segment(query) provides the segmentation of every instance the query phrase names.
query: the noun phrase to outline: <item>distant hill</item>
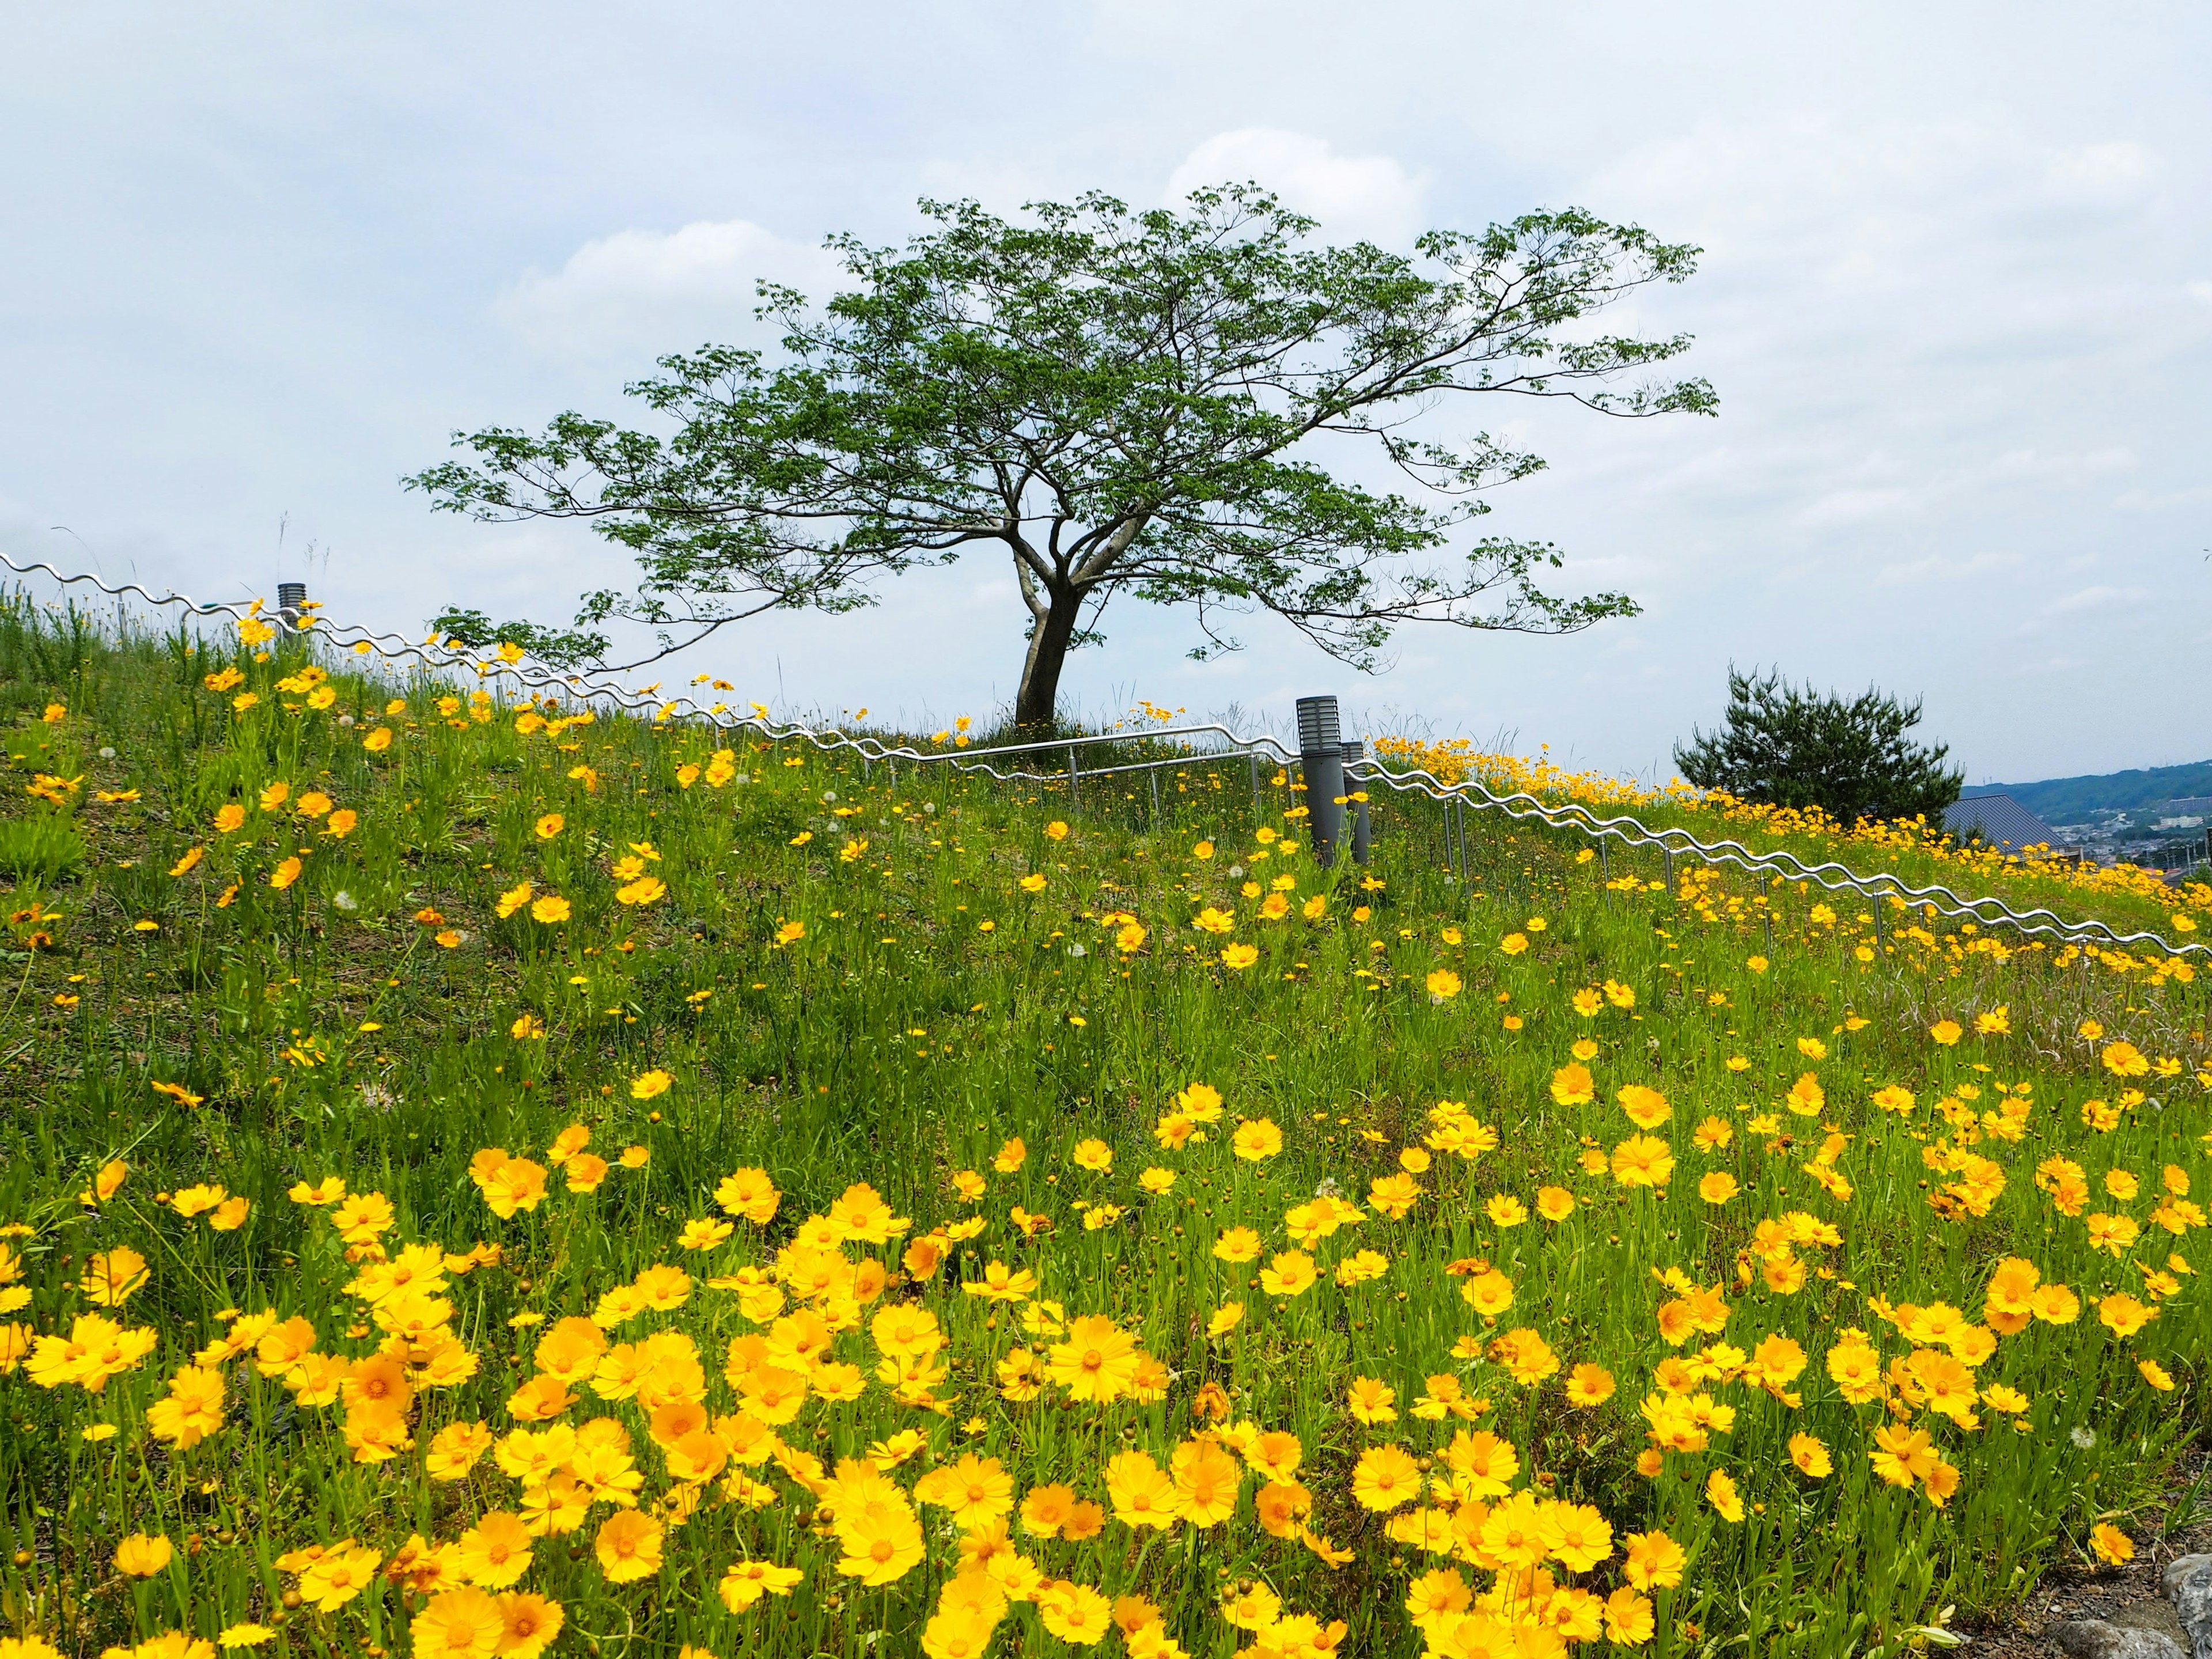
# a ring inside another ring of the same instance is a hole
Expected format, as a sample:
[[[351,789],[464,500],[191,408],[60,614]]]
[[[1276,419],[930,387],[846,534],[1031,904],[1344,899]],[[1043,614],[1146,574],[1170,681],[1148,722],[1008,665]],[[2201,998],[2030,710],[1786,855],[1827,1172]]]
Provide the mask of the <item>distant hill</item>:
[[[2160,805],[2167,800],[2187,797],[2212,795],[2212,759],[2196,763],[2020,783],[2005,783],[1969,787],[1961,792],[1964,798],[2000,793],[2008,794],[2049,824],[2080,823],[2099,810],[2131,811]]]

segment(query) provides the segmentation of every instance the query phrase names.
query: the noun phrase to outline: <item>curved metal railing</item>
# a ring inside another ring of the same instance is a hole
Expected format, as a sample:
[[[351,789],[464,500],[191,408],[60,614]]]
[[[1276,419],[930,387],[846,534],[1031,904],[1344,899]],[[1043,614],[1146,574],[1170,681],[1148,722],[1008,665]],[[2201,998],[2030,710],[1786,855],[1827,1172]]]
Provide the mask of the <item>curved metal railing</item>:
[[[2097,919],[2069,921],[2043,907],[2021,912],[1996,896],[1966,897],[1940,884],[1916,887],[1892,872],[1863,876],[1838,863],[1808,864],[1784,848],[1762,852],[1734,840],[1703,841],[1679,826],[1652,827],[1629,815],[1604,818],[1582,802],[1547,802],[1523,792],[1500,795],[1475,781],[1449,784],[1424,769],[1392,772],[1370,761],[1347,763],[1346,776],[1388,781],[1393,787],[1416,791],[1440,801],[1458,799],[1519,819],[1536,819],[1555,828],[1576,830],[1595,840],[1618,838],[1628,845],[1656,847],[1667,852],[1816,884],[1832,891],[1851,890],[1872,900],[1895,898],[1911,907],[1928,906],[1950,917],[2014,928],[2026,934],[2114,945],[2153,945],[2168,955],[2212,954],[2212,946],[2193,942],[2175,944],[2150,931],[2123,933]]]
[[[1000,782],[1079,787],[1082,780],[1243,759],[1289,768],[1300,761],[1297,752],[1269,733],[1247,737],[1214,721],[966,750],[921,750],[834,728],[818,729],[681,696],[661,700],[655,686],[635,690],[600,677],[558,671],[522,658],[490,657],[317,617],[303,622],[336,649],[367,648],[386,661],[416,661],[432,672],[465,670],[482,678],[511,679],[533,691],[651,715],[655,721],[682,720],[753,732],[771,742],[804,742],[822,751],[848,750],[871,763],[943,768]],[[1809,864],[1786,849],[1759,851],[1732,839],[1705,841],[1678,826],[1651,826],[1628,814],[1603,817],[1583,803],[1547,801],[1525,792],[1498,793],[1474,779],[1445,781],[1425,769],[1397,770],[1364,758],[1345,763],[1346,780],[1581,833],[1601,843],[1608,840],[1863,896],[1876,902],[1891,900],[1955,919],[2075,944],[2154,947],[2170,957],[2212,955],[2212,945],[2172,941],[2152,931],[2124,932],[2094,918],[2069,920],[2044,907],[2021,911],[1995,896],[1967,896],[1940,883],[1918,887],[1888,872],[1863,876],[1837,862]],[[158,595],[136,583],[111,584],[88,573],[67,574],[44,562],[23,564],[0,551],[0,562],[20,575],[44,574],[65,586],[88,584],[118,600],[137,596],[157,606],[184,606],[196,614],[242,618],[263,608],[256,601],[203,603],[173,592]],[[1082,769],[1079,751],[1101,744],[1217,740],[1222,747]],[[1030,754],[1065,754],[1066,770],[1003,769],[993,762]]]

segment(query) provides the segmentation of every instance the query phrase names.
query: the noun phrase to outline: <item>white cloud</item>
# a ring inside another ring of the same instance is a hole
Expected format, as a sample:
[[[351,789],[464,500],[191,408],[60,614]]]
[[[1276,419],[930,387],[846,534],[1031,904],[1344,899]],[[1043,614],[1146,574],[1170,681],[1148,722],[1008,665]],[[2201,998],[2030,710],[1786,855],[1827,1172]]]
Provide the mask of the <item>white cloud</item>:
[[[1952,581],[1982,578],[2019,567],[2021,562],[2017,554],[2002,551],[1986,551],[1962,559],[1933,555],[1913,560],[1887,563],[1881,567],[1875,575],[1876,585],[1882,586],[1914,586],[1938,581]]]
[[[1202,186],[1255,180],[1275,192],[1289,207],[1318,220],[1328,240],[1366,240],[1402,249],[1426,227],[1420,222],[1427,184],[1387,155],[1349,156],[1337,155],[1325,140],[1285,130],[1255,127],[1222,132],[1200,143],[1172,173],[1164,195],[1170,204],[1180,204],[1190,191]]]
[[[823,250],[785,240],[757,224],[742,220],[694,222],[672,233],[629,228],[583,244],[556,273],[529,272],[500,295],[494,307],[499,319],[535,349],[558,356],[599,356],[633,353],[655,354],[738,338],[755,331],[756,283],[765,277],[819,294],[838,276],[836,261]]]
[[[2148,597],[2147,590],[2131,586],[2094,586],[2075,592],[2050,603],[2044,608],[2046,615],[2066,615],[2139,604]]]
[[[2050,157],[2045,172],[2051,185],[2063,192],[2081,198],[2124,200],[2136,198],[2149,185],[2158,168],[2158,157],[2143,145],[2125,142],[2107,142],[2060,150]]]

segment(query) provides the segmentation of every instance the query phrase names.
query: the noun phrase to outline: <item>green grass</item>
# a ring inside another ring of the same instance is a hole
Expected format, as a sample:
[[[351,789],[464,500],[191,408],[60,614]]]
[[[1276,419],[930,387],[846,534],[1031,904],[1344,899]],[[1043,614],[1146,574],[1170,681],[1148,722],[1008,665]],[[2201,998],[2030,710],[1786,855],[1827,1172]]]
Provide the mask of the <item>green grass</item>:
[[[465,1480],[430,1478],[425,1458],[449,1425],[510,1431],[539,1339],[656,1263],[690,1274],[688,1300],[611,1325],[612,1341],[679,1333],[696,1349],[708,1408],[727,1425],[744,1399],[723,1373],[733,1338],[772,1334],[738,1287],[741,1269],[784,1267],[783,1313],[805,1289],[801,1224],[866,1182],[910,1225],[860,1261],[890,1275],[874,1302],[818,1299],[833,1363],[859,1367],[860,1396],[771,1425],[786,1449],[734,1489],[727,1474],[688,1489],[635,1399],[580,1385],[562,1420],[626,1431],[642,1512],[665,1522],[665,1566],[612,1580],[594,1548],[615,1511],[538,1540],[520,1590],[565,1609],[556,1651],[938,1654],[960,1543],[943,1509],[924,1509],[925,1560],[885,1589],[837,1567],[844,1547],[807,1457],[831,1471],[907,1428],[927,1449],[890,1473],[908,1490],[969,1451],[999,1461],[1016,1500],[1064,1481],[1106,1504],[1109,1460],[1243,1425],[1296,1435],[1308,1527],[1341,1561],[1260,1526],[1249,1470],[1232,1519],[1042,1539],[1012,1515],[1009,1546],[1054,1580],[1146,1597],[1188,1651],[1317,1651],[1286,1623],[1255,1637],[1221,1613],[1249,1582],[1345,1626],[1340,1650],[1410,1653],[1408,1586],[1455,1571],[1475,1595],[1499,1593],[1496,1564],[1426,1554],[1354,1493],[1353,1470],[1397,1445],[1440,1460],[1461,1431],[1487,1429],[1515,1449],[1514,1490],[1595,1509],[1613,1530],[1599,1562],[1553,1561],[1561,1620],[1638,1592],[1623,1561],[1628,1534],[1665,1530],[1691,1559],[1651,1595],[1650,1652],[1894,1653],[1940,1612],[2014,1606],[2039,1572],[2082,1558],[2094,1525],[2152,1531],[2207,1387],[2196,1282],[2166,1259],[2203,1255],[2156,1222],[2165,1170],[2208,1187],[2206,980],[2151,957],[2091,960],[1711,872],[1662,891],[1656,858],[1614,854],[1610,890],[1577,836],[1471,822],[1472,880],[1449,880],[1433,807],[1376,802],[1371,868],[1316,868],[1298,840],[1293,780],[1191,762],[1154,811],[1145,786],[1042,794],[732,738],[729,771],[684,783],[724,739],[698,729],[606,718],[549,735],[472,687],[361,678],[351,657],[325,663],[333,696],[278,684],[307,662],[226,641],[91,631],[20,603],[0,611],[10,755],[66,744],[82,782],[60,805],[20,787],[50,766],[20,759],[0,848],[76,835],[79,861],[19,866],[8,923],[0,1218],[27,1297],[0,1320],[50,1336],[96,1310],[78,1286],[94,1253],[128,1249],[149,1277],[115,1316],[161,1346],[99,1390],[0,1376],[0,1626],[77,1651],[265,1623],[277,1648],[404,1650],[458,1605],[384,1578],[328,1613],[276,1558],[352,1537],[383,1561],[417,1536],[451,1544],[528,1486],[483,1459]],[[388,1461],[360,1462],[344,1433],[374,1412],[301,1404],[274,1358],[210,1361],[223,1371],[221,1431],[189,1447],[153,1432],[170,1380],[238,1316],[305,1317],[323,1351],[366,1359],[380,1336],[328,1210],[289,1189],[333,1176],[390,1200],[382,1248],[497,1246],[497,1261],[445,1281],[446,1330],[475,1374],[416,1393]],[[1929,1434],[1960,1484],[1939,1506],[1877,1478],[1882,1407],[1850,1404],[1824,1362],[1849,1328],[1889,1363],[1917,1350],[1885,1310],[1941,1302],[1978,1322],[1996,1262],[2026,1258],[2081,1297],[2080,1318],[2001,1337],[1972,1380],[2020,1390],[2018,1419],[1993,1407],[1950,1417],[1893,1388],[1894,1421]],[[1038,1276],[1037,1297],[1115,1321],[1171,1374],[1157,1399],[1007,1398],[1000,1366],[1058,1340],[960,1288],[993,1261]],[[1271,1297],[1258,1279],[1319,1192],[1361,1205],[1376,1178],[1430,1158],[1402,1220],[1365,1216],[1310,1246],[1319,1282]],[[486,1148],[541,1167],[572,1124],[613,1167],[573,1192],[554,1168],[543,1201],[501,1216],[471,1176]],[[1667,1452],[1655,1478],[1640,1403],[1707,1352],[1687,1391],[1734,1408],[1703,1449]],[[910,1303],[943,1329],[940,1380],[880,1379],[873,1319]],[[1672,1115],[1652,1130],[1676,1164],[1657,1188],[1618,1184],[1609,1160],[1638,1132],[1616,1093],[1661,1091]],[[764,1170],[782,1195],[775,1218],[695,1253],[718,1182]],[[733,1560],[788,1564],[802,1588],[737,1612],[715,1586]],[[1726,1328],[1674,1344],[1662,1333],[1680,1285],[1722,1288]],[[1167,1149],[1156,1127],[1192,1084],[1226,1103],[1208,1139]],[[2005,1179],[1984,1215],[1930,1205],[1966,1173],[1929,1160],[1991,1159]],[[1796,1343],[1805,1369],[1771,1390],[1712,1344]],[[1053,1653],[1063,1645],[1039,1601],[1017,1601],[989,1651]],[[118,1574],[117,1544],[137,1533],[171,1540],[175,1560],[149,1578]],[[1510,1280],[1513,1303],[1492,1324],[1462,1294],[1478,1260]],[[2099,1298],[2124,1293],[2159,1316],[2126,1340],[2100,1322]],[[248,1201],[228,1231],[174,1196],[202,1184]],[[1528,1383],[1495,1344],[1540,1336],[1558,1369]],[[1596,1099],[1561,1103],[1553,1079],[1586,1042]],[[2055,1155],[2088,1182],[2073,1214],[2038,1188]],[[2120,1079],[2100,1058],[2122,1038],[2172,1073]],[[2116,1254],[2093,1247],[2087,1214],[2126,1216],[2139,1236]],[[1395,1420],[1346,1409],[1354,1377],[1395,1389]],[[1762,1221],[1814,1217],[1838,1231],[1793,1252]],[[1564,1385],[1577,1365],[1604,1367],[1617,1392],[1578,1407]],[[1501,1221],[1541,1188],[1572,1194],[1562,1218]],[[1447,1375],[1480,1420],[1412,1410]],[[1232,1155],[1231,1131],[1254,1120],[1279,1130],[1279,1152]],[[568,902],[564,920],[499,902],[522,884]],[[1793,1435],[1818,1437],[1833,1473],[1794,1468]],[[1249,1226],[1260,1260],[1222,1260],[1223,1231]],[[1280,921],[1243,885],[1291,878]],[[1340,1285],[1355,1250],[1387,1257],[1372,1282]],[[1725,1472],[1748,1507],[1730,1521],[1707,1495]],[[1493,1148],[1450,1151],[1455,1121],[1495,1132]],[[112,1160],[129,1172],[105,1202],[80,1198]],[[1784,1098],[1804,1074],[1826,1091],[1808,1115]],[[1217,936],[1193,924],[1208,907],[1235,918]]]

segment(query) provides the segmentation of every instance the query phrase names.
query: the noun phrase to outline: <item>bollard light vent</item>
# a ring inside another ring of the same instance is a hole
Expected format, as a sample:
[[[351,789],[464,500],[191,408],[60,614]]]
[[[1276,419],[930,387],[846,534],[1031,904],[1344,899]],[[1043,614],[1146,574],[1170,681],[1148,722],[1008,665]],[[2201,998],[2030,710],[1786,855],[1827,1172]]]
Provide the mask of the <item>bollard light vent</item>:
[[[1338,701],[1333,695],[1299,698],[1296,704],[1301,752],[1310,755],[1338,750],[1341,740]]]

